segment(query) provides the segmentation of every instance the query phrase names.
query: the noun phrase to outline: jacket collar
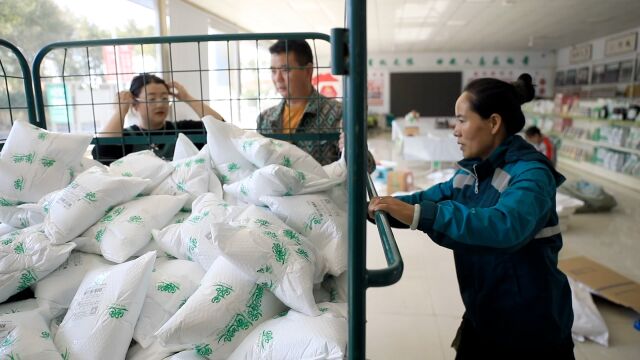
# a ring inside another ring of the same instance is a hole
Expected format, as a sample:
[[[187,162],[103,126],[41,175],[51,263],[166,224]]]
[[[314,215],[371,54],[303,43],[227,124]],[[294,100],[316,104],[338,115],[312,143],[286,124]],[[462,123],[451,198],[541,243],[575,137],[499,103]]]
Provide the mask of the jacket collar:
[[[537,150],[519,135],[510,135],[484,160],[478,158],[464,159],[458,162],[459,166],[477,175],[478,179],[482,180],[493,175],[496,168],[503,168],[506,164],[520,161],[536,161],[542,163],[549,168],[553,175],[557,186],[563,183],[565,179],[563,175],[556,171],[549,159]]]

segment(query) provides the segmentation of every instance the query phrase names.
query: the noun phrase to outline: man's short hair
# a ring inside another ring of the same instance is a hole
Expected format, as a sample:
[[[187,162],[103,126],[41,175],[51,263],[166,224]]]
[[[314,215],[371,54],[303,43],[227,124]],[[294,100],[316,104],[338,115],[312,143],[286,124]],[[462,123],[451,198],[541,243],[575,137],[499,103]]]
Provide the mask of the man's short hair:
[[[313,56],[311,48],[309,44],[304,40],[279,40],[269,48],[270,54],[280,54],[290,52],[294,53],[299,66],[305,66],[310,63],[313,64]]]
[[[537,135],[541,136],[542,135],[540,130],[539,128],[535,126],[530,126],[532,127],[527,128],[525,132],[525,135],[528,137],[536,136]]]

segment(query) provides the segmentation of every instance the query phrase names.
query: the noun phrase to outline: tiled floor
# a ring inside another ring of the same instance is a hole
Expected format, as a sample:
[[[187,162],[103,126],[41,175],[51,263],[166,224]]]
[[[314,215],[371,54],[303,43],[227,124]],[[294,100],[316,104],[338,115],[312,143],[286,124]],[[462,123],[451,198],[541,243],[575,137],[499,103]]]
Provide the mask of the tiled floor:
[[[403,276],[399,283],[389,287],[369,289],[367,297],[367,358],[372,360],[453,359],[456,353],[450,346],[464,310],[459,293],[451,251],[436,245],[424,233],[407,230],[394,231],[405,265]],[[590,180],[604,184],[606,190],[615,196],[620,205],[610,213],[572,215],[567,232],[563,233],[564,245],[560,258],[582,255],[589,257],[640,283],[640,191],[625,190],[600,179],[582,176]],[[640,331],[633,329],[633,323],[640,315],[633,311],[596,298],[596,304],[610,331],[610,344],[608,348],[591,342],[576,343],[575,353],[576,359],[640,359]],[[400,160],[391,143],[389,133],[381,133],[369,139],[369,146],[376,159]],[[367,263],[368,268],[383,268],[385,263],[375,227],[369,223]],[[411,165],[417,174],[416,179],[419,184],[425,172]],[[581,175],[559,168],[571,180]]]

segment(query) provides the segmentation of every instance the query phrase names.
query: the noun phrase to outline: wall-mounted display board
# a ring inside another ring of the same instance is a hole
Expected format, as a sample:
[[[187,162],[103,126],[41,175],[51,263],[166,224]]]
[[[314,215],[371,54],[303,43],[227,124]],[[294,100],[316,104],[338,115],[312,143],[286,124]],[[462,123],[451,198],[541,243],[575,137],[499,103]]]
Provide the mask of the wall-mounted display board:
[[[622,54],[632,52],[636,50],[637,42],[637,32],[632,32],[607,39],[605,43],[605,56],[613,56]]]
[[[455,103],[462,90],[462,72],[399,72],[390,74],[390,106],[391,113],[397,116],[402,116],[412,110],[416,110],[423,116],[429,117],[436,116],[454,116],[455,112]]]

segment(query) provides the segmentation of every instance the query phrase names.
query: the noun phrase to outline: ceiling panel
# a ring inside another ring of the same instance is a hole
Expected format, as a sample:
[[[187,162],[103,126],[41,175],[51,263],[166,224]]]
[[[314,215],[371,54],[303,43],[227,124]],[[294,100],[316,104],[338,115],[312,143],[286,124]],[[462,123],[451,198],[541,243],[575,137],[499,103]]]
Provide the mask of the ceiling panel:
[[[368,52],[416,51],[549,50],[564,47],[640,26],[640,0],[367,0]],[[274,0],[266,1],[244,0],[191,0],[190,2],[252,32],[280,32],[307,31],[329,33],[332,27],[344,27],[344,0]]]

